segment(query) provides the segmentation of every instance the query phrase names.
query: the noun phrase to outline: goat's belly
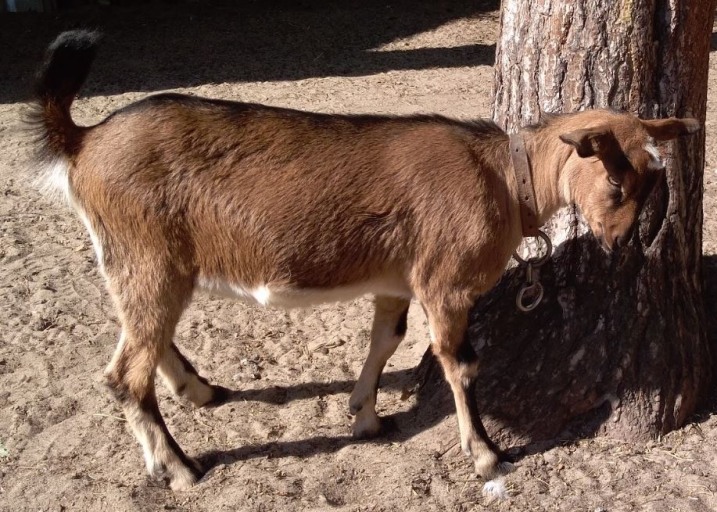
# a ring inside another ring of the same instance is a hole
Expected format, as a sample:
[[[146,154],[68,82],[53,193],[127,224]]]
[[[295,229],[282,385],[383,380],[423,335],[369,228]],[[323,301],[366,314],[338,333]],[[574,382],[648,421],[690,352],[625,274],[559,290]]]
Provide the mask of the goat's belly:
[[[196,288],[202,291],[265,306],[281,308],[294,308],[310,306],[325,303],[348,301],[364,295],[369,294],[410,299],[413,295],[410,289],[406,284],[394,280],[380,279],[329,288],[297,288],[284,285],[274,286],[270,284],[251,287],[215,278],[198,277],[196,283]]]

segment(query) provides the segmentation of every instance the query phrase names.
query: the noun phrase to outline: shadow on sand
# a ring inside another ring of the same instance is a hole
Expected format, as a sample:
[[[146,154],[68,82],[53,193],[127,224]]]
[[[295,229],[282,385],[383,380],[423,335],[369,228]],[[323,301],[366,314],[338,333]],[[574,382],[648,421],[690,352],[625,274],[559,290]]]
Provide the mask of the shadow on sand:
[[[153,91],[223,82],[294,80],[316,77],[369,75],[397,70],[486,65],[494,64],[495,45],[475,44],[446,48],[376,51],[381,45],[429,31],[454,20],[485,15],[498,8],[498,0],[378,0],[326,2],[320,0],[278,1],[207,1],[169,5],[156,3],[124,7],[90,7],[62,11],[56,16],[32,14],[0,14],[0,104],[26,100],[30,96],[33,74],[49,42],[61,31],[74,28],[99,29],[105,36],[94,68],[82,95],[107,95],[138,91]]]

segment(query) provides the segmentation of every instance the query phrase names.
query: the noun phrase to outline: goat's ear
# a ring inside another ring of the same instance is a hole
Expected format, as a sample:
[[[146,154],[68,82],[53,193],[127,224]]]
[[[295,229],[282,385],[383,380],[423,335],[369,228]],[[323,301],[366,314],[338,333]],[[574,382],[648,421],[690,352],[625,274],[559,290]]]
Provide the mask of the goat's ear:
[[[609,127],[605,126],[599,126],[592,128],[580,129],[560,135],[559,137],[562,141],[575,147],[577,154],[583,158],[603,154],[609,145],[614,139]]]
[[[668,140],[697,132],[701,126],[698,120],[691,118],[685,118],[681,119],[675,118],[670,118],[666,119],[646,120],[641,120],[642,125],[650,136],[657,140]]]

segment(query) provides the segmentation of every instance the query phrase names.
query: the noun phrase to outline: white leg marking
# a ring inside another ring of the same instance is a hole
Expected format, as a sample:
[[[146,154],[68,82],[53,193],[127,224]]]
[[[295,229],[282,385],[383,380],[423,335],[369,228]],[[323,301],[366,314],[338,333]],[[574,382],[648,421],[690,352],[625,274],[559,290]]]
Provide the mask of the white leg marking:
[[[482,491],[483,495],[488,497],[502,499],[506,499],[510,496],[505,486],[504,479],[503,477],[500,477],[489,481],[484,484]]]
[[[505,486],[505,476],[500,476],[485,483],[482,491],[484,496],[501,499],[506,499],[510,497],[510,495]],[[499,465],[500,472],[504,475],[514,471],[515,467],[511,462],[501,462]]]
[[[121,354],[125,344],[126,340],[124,331],[121,331],[119,341],[111,360],[105,370],[105,374],[109,374],[115,366],[118,359]]]
[[[96,255],[101,272],[104,266],[103,247],[100,239],[94,230],[85,212],[73,199],[72,197],[71,202],[85,226],[90,236]]]

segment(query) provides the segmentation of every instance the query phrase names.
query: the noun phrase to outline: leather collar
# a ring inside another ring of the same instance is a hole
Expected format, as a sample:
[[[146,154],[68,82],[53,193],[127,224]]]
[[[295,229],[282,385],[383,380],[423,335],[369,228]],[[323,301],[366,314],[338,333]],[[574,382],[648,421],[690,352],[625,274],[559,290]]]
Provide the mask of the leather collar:
[[[510,153],[517,185],[523,237],[537,237],[539,234],[539,229],[537,211],[537,204],[533,184],[530,163],[525,148],[523,136],[518,133],[510,135]]]

